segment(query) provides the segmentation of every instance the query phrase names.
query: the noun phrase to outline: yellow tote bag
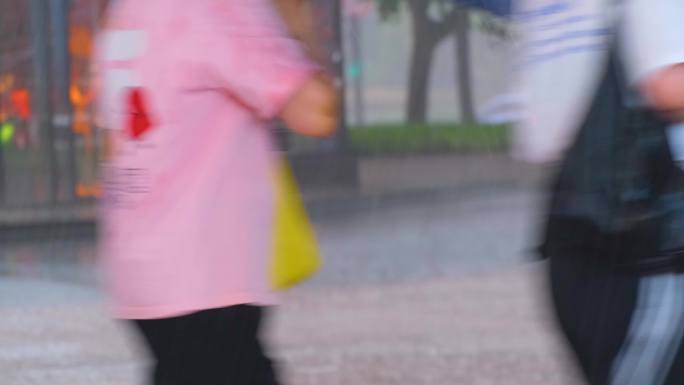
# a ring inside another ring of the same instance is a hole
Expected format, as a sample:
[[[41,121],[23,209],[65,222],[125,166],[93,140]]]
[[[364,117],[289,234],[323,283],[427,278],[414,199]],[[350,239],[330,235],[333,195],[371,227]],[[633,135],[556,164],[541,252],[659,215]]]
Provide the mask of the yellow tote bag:
[[[320,269],[322,262],[316,236],[303,203],[297,184],[288,161],[283,158],[276,164],[275,177],[275,191],[276,195],[274,225],[273,256],[270,268],[270,277],[272,285],[275,289],[281,290],[289,288],[310,277]]]

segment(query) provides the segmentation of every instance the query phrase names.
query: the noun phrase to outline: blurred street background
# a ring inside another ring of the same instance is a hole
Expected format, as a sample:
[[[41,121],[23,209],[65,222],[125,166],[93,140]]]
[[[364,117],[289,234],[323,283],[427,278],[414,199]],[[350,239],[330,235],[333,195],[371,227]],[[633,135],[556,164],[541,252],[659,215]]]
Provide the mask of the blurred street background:
[[[544,264],[534,260],[537,214],[544,202],[542,189],[547,171],[513,163],[507,154],[510,126],[518,114],[519,100],[511,85],[515,32],[509,21],[510,5],[507,1],[443,0],[313,0],[323,58],[344,88],[345,112],[338,137],[323,141],[305,140],[279,132],[280,144],[292,161],[320,238],[325,260],[324,270],[311,281],[284,296],[284,306],[275,309],[268,338],[288,384],[511,384],[573,384],[576,378],[556,334],[545,295]],[[101,140],[93,120],[93,93],[89,75],[94,40],[107,0],[0,0],[0,385],[141,384],[146,374],[136,339],[122,323],[110,319],[98,286],[95,245],[95,202],[100,193],[98,168]]]

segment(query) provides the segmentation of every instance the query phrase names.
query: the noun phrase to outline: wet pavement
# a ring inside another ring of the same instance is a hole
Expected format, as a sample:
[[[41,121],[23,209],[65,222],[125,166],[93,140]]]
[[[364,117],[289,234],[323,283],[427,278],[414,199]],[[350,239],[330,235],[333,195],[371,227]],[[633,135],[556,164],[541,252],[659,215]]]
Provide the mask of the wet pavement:
[[[380,202],[358,209],[315,217],[327,265],[312,281],[287,294],[284,305],[274,311],[268,337],[286,383],[295,385],[398,384],[453,384],[568,385],[576,381],[554,329],[544,294],[544,263],[532,262],[529,254],[539,196],[524,190],[493,190],[428,197],[409,201]],[[49,237],[42,242],[29,245],[15,244],[0,249],[0,369],[2,385],[141,384],[145,377],[144,355],[126,325],[108,318],[95,278],[93,243],[87,240],[73,241]]]

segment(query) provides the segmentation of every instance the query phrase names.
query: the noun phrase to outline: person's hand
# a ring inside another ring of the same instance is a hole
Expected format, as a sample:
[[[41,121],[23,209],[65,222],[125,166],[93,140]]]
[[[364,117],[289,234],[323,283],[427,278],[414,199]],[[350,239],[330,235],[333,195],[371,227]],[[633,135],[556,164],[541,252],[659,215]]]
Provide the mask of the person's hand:
[[[679,64],[667,67],[651,75],[641,84],[642,90],[653,107],[660,112],[667,118],[674,121],[684,121],[684,64]]]
[[[321,74],[313,77],[301,87],[284,107],[280,115],[281,119],[285,122],[288,127],[297,133],[302,135],[321,138],[331,136],[336,131],[339,117],[339,97],[333,83],[329,77]]]

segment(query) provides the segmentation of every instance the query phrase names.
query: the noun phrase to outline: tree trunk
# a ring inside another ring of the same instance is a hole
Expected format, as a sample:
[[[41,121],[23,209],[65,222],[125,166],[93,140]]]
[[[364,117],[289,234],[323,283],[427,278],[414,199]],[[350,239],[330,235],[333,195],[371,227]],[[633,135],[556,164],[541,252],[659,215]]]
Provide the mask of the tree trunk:
[[[429,85],[433,59],[434,43],[428,36],[423,36],[418,32],[414,32],[414,40],[412,50],[412,54],[409,79],[409,93],[407,101],[407,121],[414,123],[424,123],[427,118],[427,109],[429,98]]]
[[[412,31],[413,35],[412,54],[409,81],[409,93],[407,101],[407,121],[415,123],[424,123],[427,119],[427,110],[429,103],[429,88],[435,49],[439,43],[453,31],[457,14],[453,11],[443,15],[442,19],[438,21],[432,20],[429,14],[430,1],[422,0],[410,0],[408,4],[411,14],[413,25]]]
[[[457,82],[456,87],[458,91],[462,121],[465,123],[471,123],[475,121],[475,117],[472,82],[471,72],[470,49],[470,16],[467,8],[459,8],[456,12],[458,13],[457,17],[455,47],[457,70],[456,76]]]

